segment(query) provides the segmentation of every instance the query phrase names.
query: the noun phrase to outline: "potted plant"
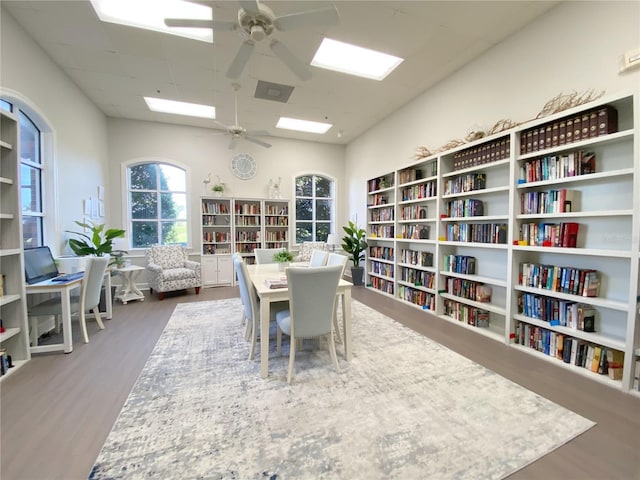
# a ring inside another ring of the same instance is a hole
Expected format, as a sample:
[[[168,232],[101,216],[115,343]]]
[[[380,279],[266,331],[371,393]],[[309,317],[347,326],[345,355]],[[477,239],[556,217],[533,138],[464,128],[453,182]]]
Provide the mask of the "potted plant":
[[[81,238],[70,238],[68,242],[70,249],[78,256],[89,256],[87,255],[101,256],[108,254],[112,255],[113,259],[112,263],[118,264],[122,262],[122,258],[126,251],[120,250],[113,250],[113,240],[116,238],[123,238],[125,235],[125,231],[121,229],[106,229],[104,224],[85,223],[78,221],[74,221],[79,226],[88,230],[88,233],[69,231],[66,232],[76,235]]]
[[[226,184],[225,183],[221,181],[220,177],[216,175],[217,181],[212,187],[212,190],[216,196],[223,196],[226,188]]]
[[[289,251],[287,249],[274,253],[273,258],[274,262],[279,263],[279,271],[284,271],[286,267],[288,267],[290,263],[294,260],[293,254]]]
[[[351,269],[352,275],[352,280],[354,285],[363,285],[363,278],[364,268],[360,266],[360,262],[363,258],[368,245],[366,241],[366,231],[358,226],[350,220],[348,226],[343,226],[346,236],[343,237],[343,242],[342,247],[344,251],[348,253],[353,264]]]

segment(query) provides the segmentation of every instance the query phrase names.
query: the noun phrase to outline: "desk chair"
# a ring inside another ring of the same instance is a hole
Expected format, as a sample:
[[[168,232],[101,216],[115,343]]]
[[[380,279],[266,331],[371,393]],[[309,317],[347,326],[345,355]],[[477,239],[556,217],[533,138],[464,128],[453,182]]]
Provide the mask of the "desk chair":
[[[333,337],[333,320],[338,285],[343,269],[340,265],[319,267],[292,267],[286,270],[289,292],[289,309],[277,312],[276,317],[277,327],[277,351],[281,352],[281,342],[282,332],[290,336],[290,349],[287,382],[291,383],[295,358],[296,344],[297,340],[307,338],[328,337],[328,346],[336,370],[340,373]]]
[[[104,329],[104,325],[102,321],[99,309],[100,295],[104,276],[110,259],[109,254],[101,257],[89,257],[86,263],[84,276],[80,288],[80,295],[71,298],[71,313],[79,315],[82,334],[85,343],[89,343],[86,324],[85,312],[92,309],[100,330]],[[51,316],[56,316],[56,325],[59,325],[60,320],[62,313],[62,306],[59,298],[51,298],[30,308],[28,312],[30,317]],[[34,335],[37,341],[37,318],[33,323]]]
[[[274,254],[285,250],[285,248],[255,248],[254,251],[255,256],[256,264],[260,265],[261,264],[271,264],[276,263],[273,258]]]
[[[312,267],[325,266],[328,256],[328,252],[323,250],[314,249],[311,254],[309,262],[309,266]]]

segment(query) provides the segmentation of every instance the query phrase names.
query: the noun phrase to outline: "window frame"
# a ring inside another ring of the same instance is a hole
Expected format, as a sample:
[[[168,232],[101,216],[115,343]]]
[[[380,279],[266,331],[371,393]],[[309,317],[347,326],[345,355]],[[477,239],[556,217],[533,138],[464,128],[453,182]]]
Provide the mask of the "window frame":
[[[337,209],[336,201],[337,193],[337,180],[332,176],[324,173],[314,172],[305,172],[294,175],[293,186],[294,197],[293,200],[294,238],[293,245],[300,245],[297,235],[298,229],[298,223],[312,223],[312,235],[311,239],[302,241],[322,241],[317,239],[317,230],[316,225],[319,223],[324,224],[328,224],[328,234],[336,233]],[[311,200],[312,206],[312,220],[298,220],[297,204],[299,199],[307,199]],[[297,180],[301,177],[306,177],[311,175],[312,179],[312,196],[297,196]],[[316,200],[330,200],[330,217],[329,221],[316,219]],[[318,178],[328,181],[330,185],[330,197],[316,197],[316,183]]]

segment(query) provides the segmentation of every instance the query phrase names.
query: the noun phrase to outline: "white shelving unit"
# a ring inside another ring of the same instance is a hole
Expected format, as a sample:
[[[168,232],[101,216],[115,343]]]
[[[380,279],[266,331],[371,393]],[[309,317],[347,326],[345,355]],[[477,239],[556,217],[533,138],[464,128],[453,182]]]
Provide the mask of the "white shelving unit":
[[[202,282],[204,287],[227,285],[233,285],[233,266],[231,256],[233,252],[233,204],[231,198],[211,197],[201,197],[201,239],[202,243],[201,254],[201,264]]]
[[[24,266],[22,242],[22,230],[20,200],[20,158],[18,150],[19,122],[13,114],[0,110],[0,257],[0,272],[3,276],[3,294],[0,298],[0,316],[5,331],[0,334],[0,348],[10,355],[14,366],[8,370],[2,379],[16,371],[30,359],[26,305],[26,295],[24,285]]]
[[[638,306],[640,267],[640,118],[639,93],[633,92],[608,97],[471,142],[392,172],[383,173],[367,181],[367,222],[368,242],[366,287],[435,314],[441,318],[550,361],[592,379],[626,391],[633,391],[636,360],[640,360],[640,314]],[[623,358],[622,376],[594,372],[557,353],[557,346],[566,339],[573,351],[581,343]],[[595,331],[590,332],[562,324],[565,318],[552,310],[565,311],[574,303],[595,316]],[[550,271],[564,275],[564,288],[536,281],[531,284],[522,278],[531,264],[548,276]],[[581,272],[595,269],[601,282],[597,296],[583,296],[578,287]],[[539,232],[553,232],[543,239]],[[436,191],[426,185],[437,184]],[[569,235],[577,227],[577,236]]]

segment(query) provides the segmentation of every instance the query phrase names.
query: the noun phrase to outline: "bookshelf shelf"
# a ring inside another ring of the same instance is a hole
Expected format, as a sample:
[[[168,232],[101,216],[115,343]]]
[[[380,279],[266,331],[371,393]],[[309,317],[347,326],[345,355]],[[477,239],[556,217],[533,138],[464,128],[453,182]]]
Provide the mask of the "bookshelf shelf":
[[[640,93],[630,92],[606,97],[431,156],[394,171],[389,171],[367,181],[367,236],[370,247],[366,257],[367,287],[481,334],[549,360],[557,360],[519,343],[524,327],[554,338],[571,337],[571,346],[579,340],[611,354],[614,359],[624,358],[622,380],[615,371],[616,380],[561,360],[555,362],[579,374],[627,392],[633,389],[636,364],[640,359],[640,312],[638,306],[640,275],[640,124]],[[595,270],[600,277],[600,293],[590,297],[543,288],[520,285],[523,264],[550,265],[578,271]],[[519,304],[522,298],[578,307],[595,311],[595,332],[584,331],[525,316]],[[477,288],[479,284],[491,287],[491,302],[479,302],[461,297],[453,289]],[[474,258],[474,271],[450,270],[449,259]],[[384,259],[388,275],[380,276],[380,260],[375,254],[383,248],[394,253]],[[428,287],[410,280],[417,275],[430,275]],[[429,257],[427,265],[406,256],[410,253]],[[416,231],[424,226],[429,228],[427,238],[416,238]],[[468,320],[482,325],[467,325]],[[425,209],[418,216],[415,209]],[[459,239],[478,240],[465,243]]]

